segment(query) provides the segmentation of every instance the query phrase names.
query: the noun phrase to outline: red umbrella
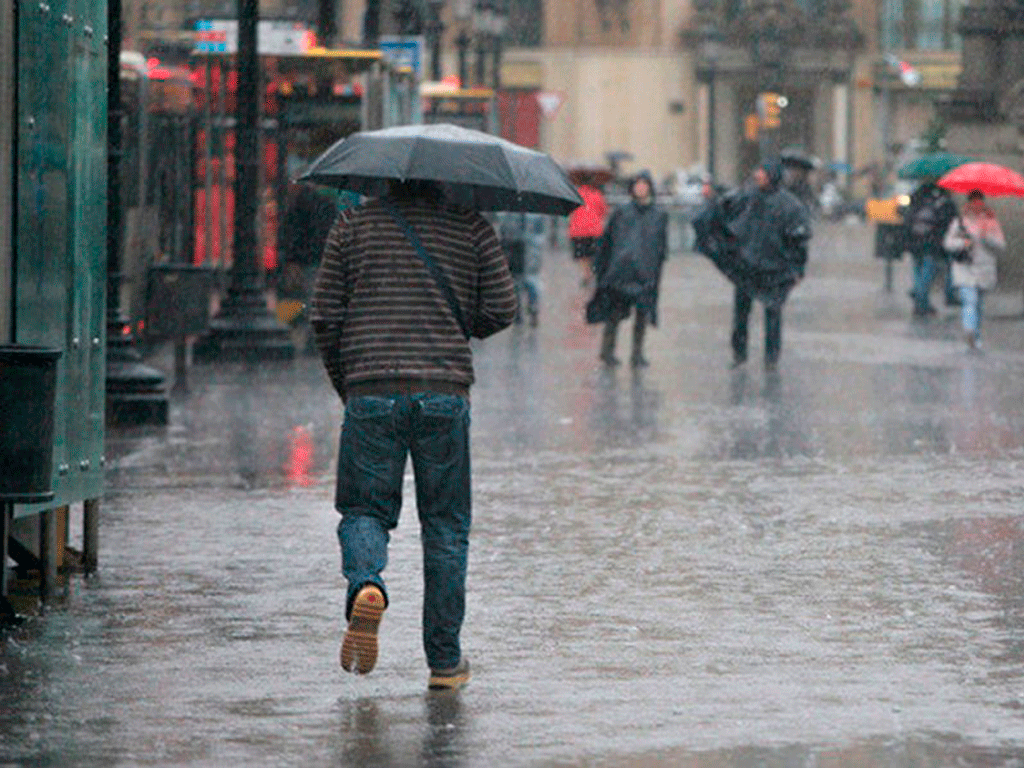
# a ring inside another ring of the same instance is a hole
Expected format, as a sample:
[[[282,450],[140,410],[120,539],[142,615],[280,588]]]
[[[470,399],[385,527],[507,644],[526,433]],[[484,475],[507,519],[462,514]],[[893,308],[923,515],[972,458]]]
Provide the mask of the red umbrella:
[[[1008,168],[993,163],[979,162],[970,162],[951,170],[939,179],[938,185],[950,191],[967,194],[974,190],[978,190],[987,196],[1011,196],[1024,197],[1024,176]]]

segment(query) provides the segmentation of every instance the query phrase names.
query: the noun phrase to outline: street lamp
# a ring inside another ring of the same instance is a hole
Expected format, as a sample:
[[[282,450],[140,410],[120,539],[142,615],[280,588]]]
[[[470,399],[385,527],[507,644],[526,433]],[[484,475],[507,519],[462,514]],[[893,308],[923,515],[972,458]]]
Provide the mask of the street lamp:
[[[107,419],[110,424],[168,424],[169,398],[164,385],[164,376],[158,371],[143,364],[141,356],[135,348],[133,335],[124,331],[130,328],[121,310],[121,278],[123,234],[121,172],[123,153],[122,119],[124,115],[120,94],[120,67],[122,12],[122,0],[108,0],[108,108],[107,240],[106,383]]]
[[[260,167],[259,144],[260,80],[257,42],[258,36],[259,0],[238,0],[238,32],[235,164],[236,168],[233,255],[230,284],[218,315],[211,320],[209,331],[193,348],[193,357],[199,361],[293,359],[295,352],[289,331],[267,308],[262,271],[258,256],[256,224]]]
[[[708,84],[708,125],[707,129],[708,143],[708,173],[712,180],[716,177],[716,94],[715,81],[718,63],[721,53],[722,33],[715,27],[710,27],[702,30],[698,45],[699,60],[697,73],[699,78]]]
[[[490,0],[477,0],[474,7],[473,16],[473,27],[476,33],[476,51],[477,55],[476,70],[476,85],[483,86],[486,81],[486,63],[488,36],[492,23],[492,6]]]
[[[427,0],[427,4],[429,13],[426,28],[431,44],[431,80],[440,81],[442,77],[441,45],[445,27],[441,19],[441,13],[447,0]]]
[[[453,15],[459,29],[459,32],[454,41],[457,49],[458,61],[458,74],[460,87],[465,87],[468,80],[468,60],[469,50],[472,40],[469,29],[473,16],[473,0],[455,0],[453,4]]]
[[[501,87],[501,65],[503,53],[504,36],[508,25],[508,10],[500,0],[495,0],[491,18],[491,31],[493,39],[493,61],[492,84],[494,90],[498,91]]]

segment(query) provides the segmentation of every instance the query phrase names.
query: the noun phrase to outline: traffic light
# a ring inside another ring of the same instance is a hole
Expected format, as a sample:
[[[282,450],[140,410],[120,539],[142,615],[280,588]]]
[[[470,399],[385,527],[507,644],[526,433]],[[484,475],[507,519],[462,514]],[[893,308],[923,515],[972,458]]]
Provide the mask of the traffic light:
[[[782,111],[788,104],[788,99],[783,95],[772,92],[763,92],[758,95],[757,103],[760,120],[760,127],[763,129],[778,129],[781,125],[781,117]]]

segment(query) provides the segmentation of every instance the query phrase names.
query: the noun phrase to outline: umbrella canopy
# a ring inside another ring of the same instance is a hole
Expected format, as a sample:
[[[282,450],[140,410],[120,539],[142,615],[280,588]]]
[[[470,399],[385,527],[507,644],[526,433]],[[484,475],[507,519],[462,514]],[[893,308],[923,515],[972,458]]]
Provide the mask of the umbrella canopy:
[[[807,171],[815,170],[821,166],[821,160],[814,156],[810,155],[798,148],[786,148],[781,151],[779,157],[781,163],[797,167]]]
[[[390,180],[426,180],[440,183],[448,200],[455,204],[483,211],[509,210],[565,215],[582,204],[582,200],[562,169],[546,154],[525,148],[495,136],[449,124],[403,126],[356,133],[336,143],[317,158],[301,179],[377,197],[386,194]]]
[[[954,192],[967,194],[974,190],[978,190],[987,196],[1011,196],[1024,197],[1024,176],[1006,167],[991,163],[974,162],[961,165],[943,176],[938,182],[939,186]]]
[[[615,174],[610,167],[598,164],[576,163],[569,163],[566,167],[567,176],[574,185],[589,184],[597,186],[602,186],[615,179]]]
[[[952,170],[966,163],[973,162],[973,158],[951,153],[940,152],[925,155],[902,166],[898,171],[899,178],[903,179],[916,180],[928,178],[938,178]]]

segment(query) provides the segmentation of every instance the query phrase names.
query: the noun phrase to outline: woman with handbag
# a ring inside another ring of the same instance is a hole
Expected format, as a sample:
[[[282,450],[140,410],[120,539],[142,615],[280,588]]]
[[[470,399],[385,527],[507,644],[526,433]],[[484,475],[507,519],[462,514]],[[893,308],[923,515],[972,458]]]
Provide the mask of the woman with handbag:
[[[997,255],[1006,249],[1005,237],[998,220],[986,203],[983,193],[978,190],[969,192],[967,203],[962,213],[952,220],[945,234],[943,245],[952,258],[952,281],[960,293],[962,323],[966,341],[970,350],[975,350],[979,347],[984,294],[995,287]]]

